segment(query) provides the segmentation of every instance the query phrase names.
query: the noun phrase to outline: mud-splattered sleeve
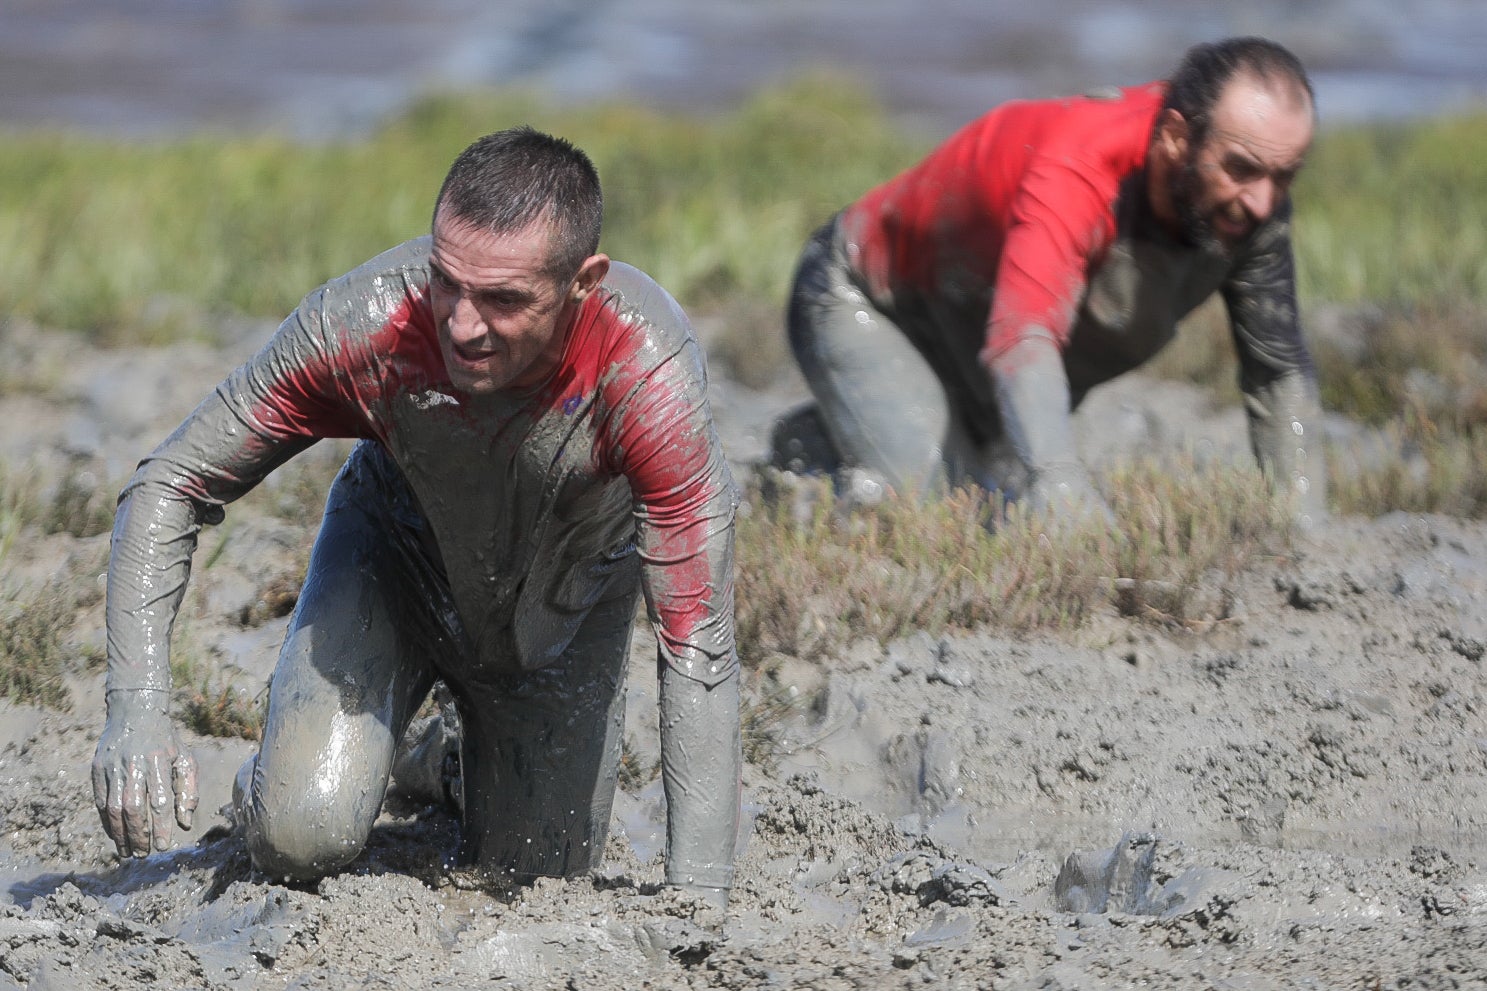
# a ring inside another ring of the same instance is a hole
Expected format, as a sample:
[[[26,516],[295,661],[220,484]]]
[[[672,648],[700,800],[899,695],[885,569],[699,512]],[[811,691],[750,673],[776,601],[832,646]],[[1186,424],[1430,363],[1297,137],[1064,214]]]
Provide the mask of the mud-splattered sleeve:
[[[348,412],[334,373],[336,361],[325,326],[326,289],[308,296],[256,356],[232,372],[138,467],[120,495],[113,534],[107,586],[108,689],[170,689],[169,638],[187,581],[200,527],[223,520],[223,506],[246,493],[274,469],[324,436],[354,436],[366,432],[361,420]]]
[[[1227,306],[1239,361],[1239,382],[1244,395],[1252,448],[1259,463],[1280,491],[1295,496],[1298,520],[1305,525],[1325,516],[1325,463],[1321,445],[1321,414],[1314,363],[1301,331],[1291,236],[1291,206],[1288,200],[1243,250],[1221,292]]]
[[[1273,219],[1261,227],[1250,244],[1243,249],[1221,291],[1229,313],[1240,364],[1240,385],[1247,395],[1287,374],[1299,373],[1310,379],[1316,378],[1312,358],[1302,336],[1297,299],[1291,233],[1291,208],[1288,200]]]
[[[659,645],[662,770],[668,808],[667,881],[677,885],[722,890],[732,887],[740,798],[739,671],[734,636],[733,536],[738,497],[706,404],[706,377],[700,350],[675,303],[653,286],[660,326],[634,327],[639,345],[619,366],[637,373],[618,375],[625,395],[615,410],[609,435],[611,450],[631,485],[646,602]]]
[[[647,341],[635,358],[650,369],[630,388],[611,429],[612,446],[631,485],[646,601],[665,663],[687,677],[710,686],[734,675],[738,664],[734,638],[733,535],[738,496],[707,406],[704,364],[696,341],[689,336]]]

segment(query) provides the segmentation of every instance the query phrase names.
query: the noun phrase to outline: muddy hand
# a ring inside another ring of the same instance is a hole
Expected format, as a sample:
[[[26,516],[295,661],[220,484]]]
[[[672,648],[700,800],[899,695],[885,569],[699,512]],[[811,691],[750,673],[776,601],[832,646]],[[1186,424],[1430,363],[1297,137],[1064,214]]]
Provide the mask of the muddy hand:
[[[109,691],[108,718],[91,767],[95,801],[104,830],[116,845],[120,856],[146,856],[150,851],[170,848],[173,821],[188,830],[198,802],[195,758],[180,746],[164,705],[168,693],[158,691]]]

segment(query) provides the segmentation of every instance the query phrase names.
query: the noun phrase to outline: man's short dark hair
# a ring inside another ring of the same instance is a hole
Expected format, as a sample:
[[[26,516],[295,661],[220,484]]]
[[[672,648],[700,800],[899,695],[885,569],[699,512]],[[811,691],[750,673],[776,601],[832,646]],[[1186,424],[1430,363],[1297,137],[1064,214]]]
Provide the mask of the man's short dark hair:
[[[466,224],[497,234],[517,233],[544,219],[553,224],[554,234],[549,256],[549,270],[556,278],[565,279],[576,273],[584,260],[598,251],[604,204],[598,173],[588,156],[569,142],[523,125],[484,136],[467,147],[451,165],[435,202],[435,218],[443,207]]]
[[[1308,103],[1314,106],[1314,96],[1311,83],[1299,59],[1286,48],[1275,42],[1260,37],[1236,37],[1217,42],[1200,44],[1189,49],[1178,67],[1169,79],[1164,109],[1175,109],[1189,123],[1191,143],[1195,146],[1203,145],[1210,128],[1212,111],[1227,83],[1237,75],[1244,73],[1259,79],[1292,87],[1297,95],[1304,93]]]

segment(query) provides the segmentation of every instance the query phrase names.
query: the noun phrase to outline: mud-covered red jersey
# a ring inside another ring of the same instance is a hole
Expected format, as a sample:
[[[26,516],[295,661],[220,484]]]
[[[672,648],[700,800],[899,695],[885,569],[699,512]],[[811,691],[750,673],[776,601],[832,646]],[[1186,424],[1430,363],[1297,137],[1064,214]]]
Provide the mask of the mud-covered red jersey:
[[[842,212],[839,223],[852,272],[867,296],[932,354],[945,353],[951,365],[986,363],[1006,352],[1033,327],[1048,331],[1062,351],[1075,402],[1092,386],[1139,365],[1172,339],[1178,321],[1216,290],[1222,293],[1229,309],[1247,392],[1293,370],[1311,373],[1311,360],[1301,339],[1295,296],[1289,201],[1228,255],[1182,243],[1156,223],[1145,191],[1147,151],[1165,95],[1164,83],[1153,83],[1097,96],[1005,103],[955,133],[920,163],[872,190]]]
[[[140,466],[124,491],[115,530],[108,605],[110,688],[168,688],[168,635],[186,580],[198,529],[285,461],[321,438],[370,438],[384,446],[403,473],[434,535],[476,664],[532,669],[558,658],[591,605],[639,568],[663,656],[678,671],[711,686],[734,673],[732,536],[737,494],[707,407],[704,363],[686,318],[669,295],[639,270],[615,262],[602,288],[585,298],[568,333],[560,365],[542,384],[524,392],[472,397],[454,388],[444,367],[428,293],[430,238],[397,247],[310,294],[257,355],[233,372]]]

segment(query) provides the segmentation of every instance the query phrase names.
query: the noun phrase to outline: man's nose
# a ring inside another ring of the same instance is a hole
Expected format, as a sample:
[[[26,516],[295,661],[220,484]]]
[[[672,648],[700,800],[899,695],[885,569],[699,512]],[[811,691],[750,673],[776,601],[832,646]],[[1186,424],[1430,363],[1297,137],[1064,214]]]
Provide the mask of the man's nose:
[[[457,342],[465,343],[476,339],[483,335],[484,328],[476,306],[463,292],[453,297],[448,322],[451,337]]]
[[[1247,213],[1257,222],[1267,221],[1275,208],[1278,197],[1278,191],[1273,180],[1266,176],[1246,185],[1241,193],[1240,201]]]

